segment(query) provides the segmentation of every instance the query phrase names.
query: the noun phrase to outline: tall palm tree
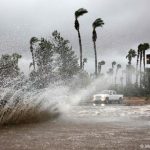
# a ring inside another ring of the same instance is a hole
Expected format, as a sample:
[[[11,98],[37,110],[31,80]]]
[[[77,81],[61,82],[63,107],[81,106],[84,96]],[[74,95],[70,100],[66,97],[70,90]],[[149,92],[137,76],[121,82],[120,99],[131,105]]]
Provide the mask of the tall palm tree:
[[[79,41],[80,51],[80,68],[82,69],[83,64],[82,61],[82,42],[80,32],[80,25],[78,19],[79,17],[89,12],[85,9],[83,8],[81,8],[76,11],[75,12],[75,26],[74,24],[76,31],[77,29]]]
[[[34,54],[33,50],[34,50],[33,46],[37,41],[38,43],[38,39],[36,37],[32,37],[30,40],[30,50],[32,55],[32,59],[33,63],[32,63],[35,71],[35,63]]]
[[[101,73],[102,65],[105,65],[105,61],[100,61],[102,62],[98,62],[98,73],[100,76]]]
[[[143,43],[145,44],[140,44],[138,47],[138,51],[137,62],[136,73],[137,71],[138,72],[138,60],[140,56],[140,86],[141,88],[142,78],[142,74],[141,76],[142,72],[141,74],[142,66],[142,57],[143,59],[144,73],[145,71],[145,52],[148,48],[149,50],[149,46],[150,47],[148,43]],[[136,77],[136,83],[138,83],[138,73],[137,73]]]
[[[121,69],[121,64],[117,64],[116,72],[115,77],[115,84],[116,86],[117,76],[119,69]]]
[[[87,58],[84,58],[83,61],[83,70],[86,62],[87,64]]]
[[[141,43],[138,47],[137,53],[137,57],[136,68],[136,84],[138,87],[138,67],[140,54],[141,49],[142,45]]]
[[[97,56],[96,43],[97,37],[96,28],[98,27],[102,27],[104,24],[103,20],[100,18],[99,18],[95,20],[92,25],[93,27],[93,34],[92,38],[94,46],[95,60],[95,76],[97,76]]]

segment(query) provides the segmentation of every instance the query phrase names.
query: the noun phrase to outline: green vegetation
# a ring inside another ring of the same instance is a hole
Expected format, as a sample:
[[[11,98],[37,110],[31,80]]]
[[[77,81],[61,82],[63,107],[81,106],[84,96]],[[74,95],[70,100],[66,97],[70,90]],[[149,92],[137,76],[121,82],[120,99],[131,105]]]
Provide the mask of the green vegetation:
[[[18,64],[19,58],[20,60],[22,56],[16,53],[11,54],[13,55],[6,54],[1,56],[0,61],[0,87],[6,87],[8,85],[9,81],[10,81],[18,76],[19,76],[20,72],[20,70]]]

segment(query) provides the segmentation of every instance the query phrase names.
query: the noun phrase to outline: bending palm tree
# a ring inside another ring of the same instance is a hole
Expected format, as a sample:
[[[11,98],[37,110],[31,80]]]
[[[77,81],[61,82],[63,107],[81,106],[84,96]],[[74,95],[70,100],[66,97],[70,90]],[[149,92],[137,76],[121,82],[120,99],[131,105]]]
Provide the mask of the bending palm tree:
[[[34,43],[35,43],[39,40],[35,37],[32,37],[30,40],[30,49],[32,56],[33,66],[35,71],[35,63],[34,56],[33,47]]]
[[[100,76],[101,72],[102,65],[105,65],[105,61],[102,61],[98,63],[98,73]]]
[[[80,27],[79,23],[78,18],[86,13],[88,13],[88,11],[86,9],[82,8],[81,8],[75,12],[75,29],[77,30],[78,34],[79,41],[80,51],[80,67],[82,70],[82,64],[83,66],[82,61],[82,43],[81,39],[80,30],[79,31]]]
[[[104,24],[103,20],[100,18],[96,19],[93,23],[93,36],[92,37],[94,46],[95,60],[95,75],[97,78],[97,57],[96,44],[97,37],[96,28],[98,27],[102,27]]]

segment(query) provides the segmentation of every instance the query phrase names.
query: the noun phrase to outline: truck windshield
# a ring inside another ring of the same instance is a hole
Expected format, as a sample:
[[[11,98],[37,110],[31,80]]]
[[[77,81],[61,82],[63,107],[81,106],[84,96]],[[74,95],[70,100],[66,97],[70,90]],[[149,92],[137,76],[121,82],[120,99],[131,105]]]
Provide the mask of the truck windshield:
[[[106,91],[102,91],[99,93],[104,94],[109,94],[109,91],[104,90]]]

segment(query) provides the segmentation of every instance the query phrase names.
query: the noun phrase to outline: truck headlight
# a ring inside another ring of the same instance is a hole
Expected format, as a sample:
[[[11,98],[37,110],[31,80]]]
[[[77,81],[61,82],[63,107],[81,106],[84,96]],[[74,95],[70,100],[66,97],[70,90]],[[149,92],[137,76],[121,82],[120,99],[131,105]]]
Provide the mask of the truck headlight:
[[[106,97],[105,96],[101,96],[101,101],[105,101],[106,99]]]

